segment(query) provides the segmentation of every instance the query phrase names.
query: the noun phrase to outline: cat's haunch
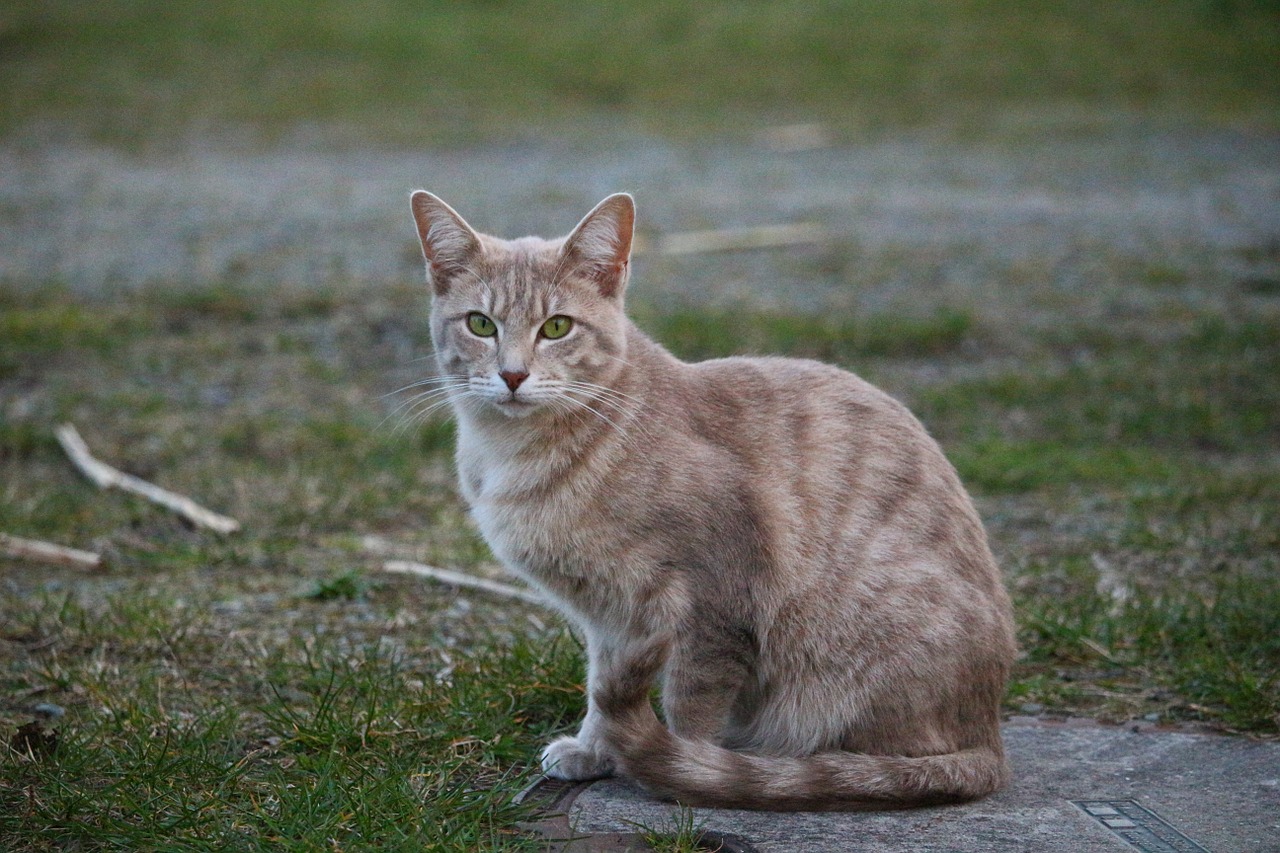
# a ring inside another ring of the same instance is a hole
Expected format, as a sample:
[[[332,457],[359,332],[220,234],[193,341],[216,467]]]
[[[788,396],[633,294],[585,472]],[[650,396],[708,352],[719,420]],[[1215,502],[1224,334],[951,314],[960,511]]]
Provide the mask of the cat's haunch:
[[[542,763],[548,774],[577,780],[620,772],[656,794],[689,804],[766,809],[886,808],[972,799],[1001,788],[1008,776],[999,729],[999,707],[1014,652],[1011,606],[973,504],[935,441],[902,405],[850,372],[816,362],[781,358],[730,358],[685,364],[642,333],[624,314],[635,211],[630,195],[605,198],[564,238],[503,240],[474,231],[453,209],[431,193],[416,191],[411,203],[432,286],[431,331],[441,375],[430,380],[457,417],[457,462],[461,491],[492,550],[507,567],[544,593],[583,633],[588,655],[587,712],[579,733],[548,745]],[[653,682],[661,681],[664,725],[648,700]]]

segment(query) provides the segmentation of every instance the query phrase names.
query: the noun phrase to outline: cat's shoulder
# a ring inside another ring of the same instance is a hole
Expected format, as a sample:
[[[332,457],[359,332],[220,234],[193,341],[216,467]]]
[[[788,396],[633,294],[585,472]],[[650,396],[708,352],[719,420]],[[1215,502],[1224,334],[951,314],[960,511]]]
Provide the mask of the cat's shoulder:
[[[832,364],[808,359],[778,356],[735,356],[687,364],[689,381],[704,396],[730,395],[745,402],[771,400],[777,405],[804,408],[833,408],[847,412],[856,411],[866,415],[873,413],[891,420],[914,420],[905,406],[886,392],[849,370]]]
[[[705,381],[732,381],[737,383],[752,382],[762,386],[810,388],[814,386],[852,392],[883,394],[877,388],[851,371],[835,365],[810,359],[767,355],[763,356],[734,356],[690,363],[688,367],[692,376]]]

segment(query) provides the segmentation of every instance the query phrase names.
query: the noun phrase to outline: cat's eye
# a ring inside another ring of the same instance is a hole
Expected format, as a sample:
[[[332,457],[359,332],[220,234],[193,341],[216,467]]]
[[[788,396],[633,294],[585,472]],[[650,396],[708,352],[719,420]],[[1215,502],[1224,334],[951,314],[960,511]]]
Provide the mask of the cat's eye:
[[[481,313],[477,312],[472,312],[467,317],[467,324],[470,331],[474,334],[480,337],[491,337],[495,335],[497,331],[496,325],[492,319]]]
[[[548,339],[556,339],[564,337],[569,332],[572,327],[573,321],[568,317],[561,315],[551,317],[541,326],[541,332],[542,336]]]

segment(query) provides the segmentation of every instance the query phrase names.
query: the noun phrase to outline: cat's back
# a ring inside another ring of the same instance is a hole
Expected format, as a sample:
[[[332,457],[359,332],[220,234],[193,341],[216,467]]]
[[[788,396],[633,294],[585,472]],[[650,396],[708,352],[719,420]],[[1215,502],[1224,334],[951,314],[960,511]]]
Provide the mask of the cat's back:
[[[893,543],[894,550],[945,549],[964,554],[964,563],[988,585],[995,572],[979,518],[952,465],[918,419],[898,400],[853,373],[822,362],[779,357],[736,357],[680,364],[664,390],[675,427],[675,440],[713,449],[721,466],[736,470],[754,505],[758,525],[782,552],[807,552],[810,542],[835,540]]]
[[[683,364],[678,404],[698,433],[721,445],[750,453],[752,446],[776,452],[802,445],[821,450],[852,452],[907,441],[910,451],[919,452],[917,445],[935,446],[918,420],[898,400],[850,371],[825,363],[804,359],[769,356],[737,356]]]

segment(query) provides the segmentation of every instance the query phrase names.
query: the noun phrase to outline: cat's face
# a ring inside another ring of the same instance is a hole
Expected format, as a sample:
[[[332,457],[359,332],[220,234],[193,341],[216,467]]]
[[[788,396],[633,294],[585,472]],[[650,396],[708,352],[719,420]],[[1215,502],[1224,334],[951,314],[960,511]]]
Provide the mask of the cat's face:
[[[431,329],[441,373],[459,404],[516,418],[541,413],[593,412],[607,418],[610,380],[617,376],[625,357],[625,323],[622,306],[634,214],[630,197],[618,195],[605,200],[565,240],[547,241],[532,237],[508,242],[476,233],[442,201],[422,191],[414,194],[413,207],[433,286]]]

